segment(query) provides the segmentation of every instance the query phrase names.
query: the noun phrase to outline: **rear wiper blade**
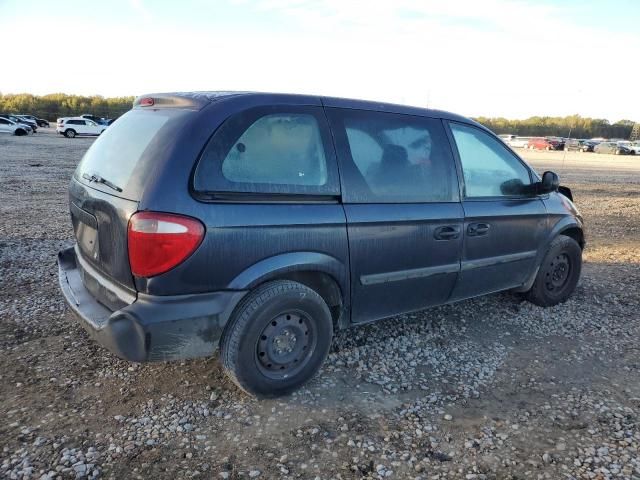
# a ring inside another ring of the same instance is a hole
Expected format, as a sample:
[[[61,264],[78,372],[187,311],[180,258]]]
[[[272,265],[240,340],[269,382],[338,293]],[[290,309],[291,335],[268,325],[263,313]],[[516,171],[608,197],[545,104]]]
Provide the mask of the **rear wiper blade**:
[[[96,174],[91,174],[85,173],[81,176],[90,182],[94,182],[98,183],[103,184],[119,192],[122,192],[122,188],[119,187],[113,183],[106,179]]]

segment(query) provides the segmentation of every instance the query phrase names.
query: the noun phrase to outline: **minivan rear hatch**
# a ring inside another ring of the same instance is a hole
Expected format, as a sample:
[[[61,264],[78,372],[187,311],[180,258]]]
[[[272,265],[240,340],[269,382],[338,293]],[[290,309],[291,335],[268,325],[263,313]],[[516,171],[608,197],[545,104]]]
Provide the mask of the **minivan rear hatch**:
[[[136,291],[129,264],[127,245],[127,228],[130,217],[136,212],[147,182],[151,181],[162,164],[176,132],[183,128],[195,109],[192,105],[160,108],[152,106],[132,109],[114,122],[93,144],[86,153],[75,171],[69,190],[70,212],[77,244],[76,248],[77,262],[82,274],[85,286],[102,303],[113,310],[121,308],[135,299]]]

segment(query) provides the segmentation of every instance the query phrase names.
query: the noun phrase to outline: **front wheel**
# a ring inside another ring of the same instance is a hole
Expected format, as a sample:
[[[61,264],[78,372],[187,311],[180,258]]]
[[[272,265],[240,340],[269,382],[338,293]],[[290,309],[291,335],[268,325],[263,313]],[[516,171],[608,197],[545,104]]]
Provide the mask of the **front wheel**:
[[[548,307],[565,302],[574,291],[580,277],[582,262],[582,250],[579,244],[572,238],[560,234],[552,242],[541,264],[532,288],[526,294],[527,299],[538,306]]]
[[[239,387],[248,393],[260,397],[273,397],[287,394],[298,388],[316,374],[328,354],[333,334],[333,324],[329,308],[317,292],[299,283],[290,281],[273,281],[263,285],[248,294],[240,303],[229,322],[221,340],[221,359],[228,375]]]

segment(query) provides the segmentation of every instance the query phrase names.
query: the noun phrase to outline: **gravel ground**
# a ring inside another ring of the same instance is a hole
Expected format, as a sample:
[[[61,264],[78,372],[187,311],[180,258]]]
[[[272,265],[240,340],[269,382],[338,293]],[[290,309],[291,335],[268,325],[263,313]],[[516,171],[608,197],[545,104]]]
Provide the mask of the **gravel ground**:
[[[287,398],[260,402],[243,395],[226,379],[216,358],[161,364],[131,364],[118,359],[88,339],[66,308],[57,285],[56,251],[72,243],[65,190],[75,165],[93,140],[61,138],[46,129],[31,137],[0,137],[0,400],[0,478],[140,478],[171,479],[194,478],[233,479],[262,478],[349,479],[353,478],[488,479],[640,479],[640,353],[637,341],[640,324],[640,159],[560,152],[523,152],[538,170],[555,169],[572,189],[589,228],[583,278],[574,296],[567,303],[546,310],[532,305],[511,294],[499,294],[437,308],[338,333],[324,369],[307,387]]]

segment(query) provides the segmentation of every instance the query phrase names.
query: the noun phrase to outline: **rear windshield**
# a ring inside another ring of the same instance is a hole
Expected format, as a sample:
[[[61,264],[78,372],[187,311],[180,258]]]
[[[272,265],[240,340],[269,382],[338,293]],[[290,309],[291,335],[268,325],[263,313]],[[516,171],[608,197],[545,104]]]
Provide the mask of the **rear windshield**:
[[[120,188],[122,192],[117,191],[105,185],[94,182],[91,185],[109,193],[134,200],[139,200],[141,193],[141,180],[147,177],[146,173],[154,166],[145,156],[145,151],[156,141],[162,138],[162,130],[170,128],[181,118],[189,112],[182,110],[167,110],[131,110],[119,118],[98,137],[83,157],[75,173],[75,178],[82,183],[89,183],[83,176],[90,175],[100,176],[111,184]]]

